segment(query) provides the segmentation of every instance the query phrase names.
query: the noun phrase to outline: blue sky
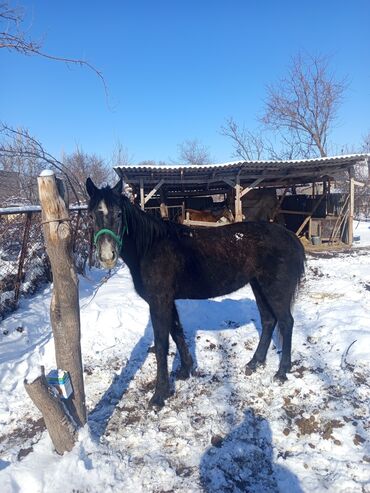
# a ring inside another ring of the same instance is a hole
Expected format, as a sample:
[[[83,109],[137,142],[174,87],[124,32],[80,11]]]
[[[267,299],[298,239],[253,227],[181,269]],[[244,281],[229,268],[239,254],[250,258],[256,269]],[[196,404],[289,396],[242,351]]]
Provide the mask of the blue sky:
[[[315,54],[321,53],[332,57],[332,68],[340,79],[346,75],[350,83],[331,140],[339,150],[344,145],[358,146],[365,134],[370,131],[370,0],[313,0],[309,1],[217,0],[141,0],[100,2],[96,1],[19,1],[27,13],[26,24],[30,36],[43,41],[43,51],[60,56],[86,59],[103,72],[109,91],[108,105],[102,84],[94,74],[88,70],[42,59],[0,51],[0,119],[14,126],[24,126],[43,143],[46,149],[57,157],[63,152],[72,152],[77,145],[86,152],[95,153],[108,159],[118,141],[127,149],[134,162],[148,159],[168,161],[178,157],[178,144],[187,139],[197,139],[208,147],[214,162],[228,161],[232,156],[232,144],[219,132],[226,118],[232,117],[252,130],[258,125],[258,118],[263,112],[266,85],[277,80],[286,73],[291,57],[301,50]]]

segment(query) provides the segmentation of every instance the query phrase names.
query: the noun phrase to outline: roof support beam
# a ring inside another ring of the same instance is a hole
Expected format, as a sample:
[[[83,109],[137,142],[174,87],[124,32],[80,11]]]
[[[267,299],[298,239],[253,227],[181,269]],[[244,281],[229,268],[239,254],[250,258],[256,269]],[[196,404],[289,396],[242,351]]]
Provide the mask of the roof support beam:
[[[143,178],[140,178],[140,205],[142,210],[145,210],[145,202],[144,187]]]
[[[156,192],[160,189],[164,182],[164,179],[161,179],[155,186],[148,194],[145,198],[144,200],[144,204],[146,204],[153,196]]]
[[[223,181],[229,185],[230,187],[235,188],[236,184],[234,181],[228,178],[224,177],[220,177],[222,181]]]
[[[242,222],[243,218],[242,207],[241,194],[242,188],[240,184],[240,177],[239,172],[236,179],[235,192],[235,209],[234,207],[235,213],[235,222]]]
[[[353,175],[353,170],[350,174],[349,195],[349,206],[348,227],[348,245],[351,246],[353,242],[353,227],[354,209],[354,205],[355,181]]]
[[[307,217],[305,219],[301,225],[296,232],[296,235],[299,236],[299,235],[302,231],[306,225],[310,220],[312,216],[319,206],[326,195],[324,193],[318,200]]]
[[[241,199],[245,195],[260,183],[262,182],[264,178],[262,177],[257,179],[252,183],[252,184],[242,190],[241,195]]]

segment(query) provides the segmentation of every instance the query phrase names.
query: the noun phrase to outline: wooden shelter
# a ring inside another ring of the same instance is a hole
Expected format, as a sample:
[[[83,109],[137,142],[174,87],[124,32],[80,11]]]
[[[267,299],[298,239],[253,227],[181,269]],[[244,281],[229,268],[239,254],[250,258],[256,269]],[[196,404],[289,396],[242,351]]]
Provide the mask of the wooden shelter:
[[[310,242],[314,238],[331,243],[337,243],[344,240],[348,244],[352,244],[353,228],[354,194],[355,186],[360,184],[354,180],[353,168],[360,163],[368,163],[370,154],[354,154],[350,155],[302,160],[278,161],[242,161],[201,166],[117,166],[115,170],[133,190],[135,198],[143,210],[158,210],[163,218],[175,216],[171,212],[171,208],[181,215],[184,223],[195,226],[210,226],[207,222],[197,223],[186,218],[187,203],[195,198],[216,197],[226,200],[234,213],[235,221],[267,219],[283,222],[299,236],[305,236]],[[257,205],[267,194],[274,198],[273,211],[270,200],[269,211],[261,217],[250,215],[251,210],[264,209]],[[335,193],[337,180],[346,188],[344,193]],[[290,219],[294,215],[294,222]]]

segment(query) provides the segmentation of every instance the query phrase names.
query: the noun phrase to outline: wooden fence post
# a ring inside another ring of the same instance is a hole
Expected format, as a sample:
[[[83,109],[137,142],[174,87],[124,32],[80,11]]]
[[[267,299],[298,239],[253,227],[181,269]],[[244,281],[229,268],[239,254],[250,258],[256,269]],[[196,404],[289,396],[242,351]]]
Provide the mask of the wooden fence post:
[[[348,227],[348,240],[347,242],[349,246],[351,246],[353,242],[353,230],[354,208],[354,203],[355,193],[354,195],[355,190],[354,177],[354,172],[352,167],[350,171],[349,190],[349,206]]]
[[[68,212],[68,206],[60,195],[63,191],[63,187],[58,187],[56,178],[53,171],[43,171],[38,179],[39,196],[42,210],[42,219],[46,248],[50,261],[53,274],[53,290],[50,311],[50,315],[55,344],[56,364],[58,369],[68,371],[72,382],[73,392],[72,396],[64,402],[69,412],[78,426],[83,426],[86,422],[86,412],[80,337],[80,324],[78,280],[74,265],[72,253],[73,234]],[[37,379],[32,383],[27,383],[26,388],[32,399],[42,412],[47,426],[51,421],[54,427],[56,419],[47,420],[45,413],[56,412],[54,408],[41,399],[41,408],[32,395],[32,386],[38,387],[45,397],[45,381]],[[60,435],[49,430],[51,437]],[[59,448],[54,444],[59,452],[63,448],[62,444]],[[63,447],[67,451],[71,448]],[[69,419],[66,413],[65,419]]]

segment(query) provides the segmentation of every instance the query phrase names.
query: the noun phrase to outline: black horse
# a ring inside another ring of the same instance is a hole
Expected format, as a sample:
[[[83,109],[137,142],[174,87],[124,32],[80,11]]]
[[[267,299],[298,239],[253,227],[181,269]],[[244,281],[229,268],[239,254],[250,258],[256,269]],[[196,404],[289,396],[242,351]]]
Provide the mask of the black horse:
[[[170,333],[177,346],[182,364],[177,373],[178,378],[185,379],[189,377],[193,366],[193,361],[186,344],[175,303],[175,299],[204,299],[231,293],[250,282],[259,309],[262,325],[262,334],[254,356],[248,364],[249,372],[264,363],[274,328],[277,322],[282,336],[282,353],[279,368],[275,376],[281,380],[286,380],[286,374],[291,368],[291,340],[294,320],[291,314],[291,304],[304,270],[305,255],[302,245],[294,234],[277,224],[249,222],[232,224],[216,228],[195,229],[168,221],[164,221],[142,211],[122,194],[122,181],[112,188],[108,186],[98,189],[89,177],[85,186],[90,197],[89,210],[94,219],[97,254],[102,266],[106,268],[114,267],[120,255],[130,270],[136,291],[149,305],[154,334],[155,350],[157,365],[157,376],[155,392],[150,401],[150,405],[163,406],[170,392],[167,359]]]

